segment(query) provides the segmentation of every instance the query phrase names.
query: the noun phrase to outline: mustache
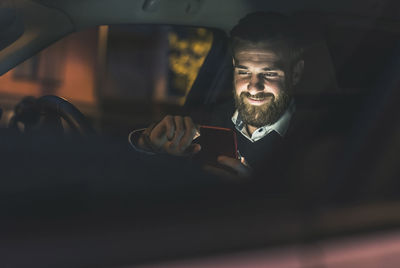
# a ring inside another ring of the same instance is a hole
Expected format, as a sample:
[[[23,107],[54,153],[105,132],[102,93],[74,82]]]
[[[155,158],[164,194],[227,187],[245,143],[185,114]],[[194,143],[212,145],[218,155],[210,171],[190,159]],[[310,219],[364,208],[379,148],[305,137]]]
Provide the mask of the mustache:
[[[272,93],[261,92],[254,95],[253,95],[248,92],[241,92],[240,97],[241,98],[248,97],[256,99],[262,99],[270,97],[271,97],[273,101],[275,97]]]

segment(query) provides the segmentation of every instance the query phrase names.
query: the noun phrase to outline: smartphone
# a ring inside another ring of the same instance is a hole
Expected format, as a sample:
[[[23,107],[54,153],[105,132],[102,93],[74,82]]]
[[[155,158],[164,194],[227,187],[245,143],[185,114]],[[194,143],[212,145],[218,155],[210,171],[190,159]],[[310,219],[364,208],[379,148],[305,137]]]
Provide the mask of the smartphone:
[[[213,165],[217,164],[217,157],[221,155],[227,156],[233,158],[238,158],[237,139],[235,131],[231,129],[218,127],[208,126],[203,125],[199,127],[200,132],[200,136],[193,141],[201,145],[201,151],[195,155],[195,159],[196,159],[204,164],[208,164]]]

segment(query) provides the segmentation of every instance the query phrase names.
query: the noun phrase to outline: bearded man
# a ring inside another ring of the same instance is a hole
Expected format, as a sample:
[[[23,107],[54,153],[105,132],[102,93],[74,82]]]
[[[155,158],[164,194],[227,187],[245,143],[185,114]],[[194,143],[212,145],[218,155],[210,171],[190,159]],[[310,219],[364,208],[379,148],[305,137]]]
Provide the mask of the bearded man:
[[[295,38],[296,34],[293,23],[286,17],[280,14],[264,13],[253,13],[246,16],[232,29],[230,39],[233,58],[233,92],[234,106],[227,103],[216,107],[211,124],[234,129],[237,133],[240,158],[236,159],[224,156],[218,157],[218,162],[222,165],[228,167],[239,175],[248,175],[251,166],[258,165],[260,160],[266,152],[275,150],[283,141],[288,131],[295,108],[293,94],[295,87],[299,82],[304,68],[304,62],[302,58],[302,50]],[[131,132],[129,139],[134,148],[140,151],[151,152],[159,152],[182,156],[199,152],[202,148],[197,144],[191,143],[197,134],[196,125],[190,117],[172,116],[166,116],[163,120],[144,130]]]

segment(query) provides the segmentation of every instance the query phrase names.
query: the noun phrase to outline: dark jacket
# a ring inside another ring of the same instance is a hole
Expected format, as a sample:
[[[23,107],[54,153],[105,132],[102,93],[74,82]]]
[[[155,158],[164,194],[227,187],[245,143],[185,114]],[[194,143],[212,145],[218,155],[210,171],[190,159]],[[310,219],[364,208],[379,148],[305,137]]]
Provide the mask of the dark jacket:
[[[313,192],[326,181],[334,168],[332,164],[338,149],[336,139],[332,139],[332,122],[326,119],[323,113],[303,108],[304,106],[296,104],[297,108],[291,119],[288,131],[284,137],[280,136],[277,132],[273,131],[258,141],[252,142],[245,137],[236,129],[231,119],[235,109],[233,100],[216,106],[212,109],[211,115],[208,121],[210,125],[234,129],[237,134],[238,142],[238,150],[254,170],[254,177],[258,180],[268,183],[268,189],[284,189],[286,192],[289,188],[295,192]]]
[[[273,131],[271,132],[263,138],[255,142],[252,142],[245,137],[236,129],[234,124],[231,119],[235,109],[233,101],[229,101],[215,107],[214,107],[209,124],[213,126],[216,126],[233,129],[236,133],[237,136],[238,148],[240,155],[244,157],[249,164],[249,165],[253,167],[258,165],[261,160],[266,157],[267,154],[273,154],[274,151],[279,149],[282,145],[284,138],[280,136],[277,132]]]

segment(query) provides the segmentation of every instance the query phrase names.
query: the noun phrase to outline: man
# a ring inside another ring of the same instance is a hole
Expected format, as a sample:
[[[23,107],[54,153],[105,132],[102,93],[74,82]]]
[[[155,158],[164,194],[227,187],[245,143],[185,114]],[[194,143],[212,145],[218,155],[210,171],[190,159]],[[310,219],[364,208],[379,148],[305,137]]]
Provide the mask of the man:
[[[245,17],[231,30],[231,41],[234,71],[233,86],[234,109],[229,108],[229,104],[223,104],[216,108],[211,124],[234,129],[237,133],[240,159],[236,159],[223,156],[218,157],[218,162],[240,176],[248,176],[252,166],[258,165],[266,152],[275,150],[282,142],[287,134],[292,116],[295,110],[293,95],[294,89],[300,80],[304,66],[302,58],[302,50],[297,44],[295,36],[294,26],[288,18],[282,15],[270,13],[254,13]],[[195,154],[201,150],[200,145],[192,143],[193,139],[198,135],[196,125],[190,117],[172,116],[167,116],[157,124],[152,125],[143,131],[137,131],[130,134],[130,143],[138,150],[155,153],[160,152],[180,156],[185,156]]]

